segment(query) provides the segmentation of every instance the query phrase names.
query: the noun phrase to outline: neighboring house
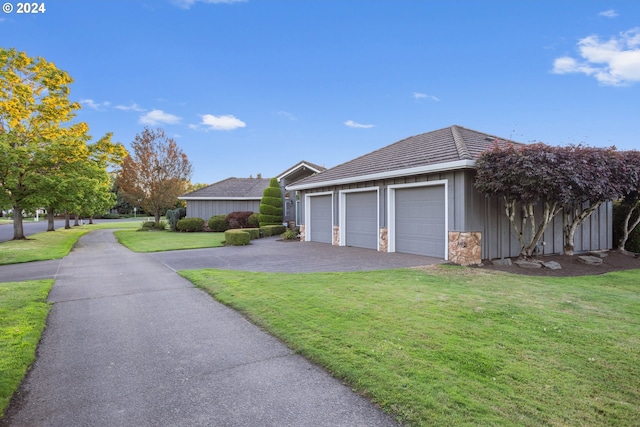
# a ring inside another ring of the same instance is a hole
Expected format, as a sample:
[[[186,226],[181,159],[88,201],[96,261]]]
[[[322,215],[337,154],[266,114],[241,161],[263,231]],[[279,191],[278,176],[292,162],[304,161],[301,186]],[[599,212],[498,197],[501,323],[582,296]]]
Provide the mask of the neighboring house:
[[[259,212],[259,207],[264,191],[269,185],[271,179],[265,178],[239,178],[231,177],[183,195],[178,199],[185,200],[187,204],[187,217],[197,217],[206,220],[215,215],[224,214],[239,211]],[[295,194],[291,196],[284,189],[285,185],[310,176],[326,169],[309,162],[302,161],[288,169],[277,177],[283,192],[283,222],[295,221],[297,216],[296,209],[300,206],[295,201]]]
[[[496,141],[518,143],[455,125],[446,128],[410,137],[287,186],[286,190],[299,192],[302,203],[301,231],[304,240],[375,249],[380,251],[409,253],[448,259],[450,232],[481,232],[482,259],[518,256],[521,247],[504,212],[504,202],[498,198],[487,198],[474,188],[475,162],[479,155]],[[611,248],[612,238],[611,203],[603,206],[592,215],[576,234],[576,252]],[[562,220],[559,214],[550,225],[542,240],[541,253],[563,253]]]

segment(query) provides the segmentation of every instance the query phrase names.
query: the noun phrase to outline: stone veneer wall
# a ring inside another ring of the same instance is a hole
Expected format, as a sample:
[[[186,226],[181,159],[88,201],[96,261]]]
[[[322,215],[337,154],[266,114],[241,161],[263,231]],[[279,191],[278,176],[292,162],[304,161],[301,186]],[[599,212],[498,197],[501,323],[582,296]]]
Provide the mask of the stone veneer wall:
[[[388,252],[388,229],[386,228],[380,228],[379,235],[379,251],[384,252]]]
[[[339,226],[333,226],[333,240],[332,244],[336,246],[339,246],[340,244],[340,230]]]
[[[482,263],[481,257],[482,253],[481,238],[481,232],[462,232],[450,231],[448,234],[448,257],[450,262],[463,266],[474,265],[478,265]]]
[[[303,224],[302,223],[299,227],[300,242],[301,241],[306,241],[305,236],[306,238],[305,231],[305,225]]]

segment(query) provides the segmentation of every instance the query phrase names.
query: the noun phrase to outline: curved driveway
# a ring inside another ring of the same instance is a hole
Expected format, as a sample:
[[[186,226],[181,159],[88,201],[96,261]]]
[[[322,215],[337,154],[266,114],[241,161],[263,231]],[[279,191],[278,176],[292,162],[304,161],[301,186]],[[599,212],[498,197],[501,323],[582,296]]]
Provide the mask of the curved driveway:
[[[292,352],[280,342],[248,322],[236,312],[218,303],[171,270],[206,266],[275,271],[307,271],[313,265],[320,271],[327,271],[332,266],[346,270],[396,267],[433,261],[422,257],[408,257],[305,243],[285,243],[267,238],[247,247],[153,254],[136,254],[117,244],[111,230],[95,230],[82,237],[72,252],[57,264],[51,263],[56,280],[49,297],[53,305],[38,351],[38,356],[1,425],[20,426],[218,426],[394,426],[394,421],[324,371]],[[0,266],[0,278],[9,269]]]

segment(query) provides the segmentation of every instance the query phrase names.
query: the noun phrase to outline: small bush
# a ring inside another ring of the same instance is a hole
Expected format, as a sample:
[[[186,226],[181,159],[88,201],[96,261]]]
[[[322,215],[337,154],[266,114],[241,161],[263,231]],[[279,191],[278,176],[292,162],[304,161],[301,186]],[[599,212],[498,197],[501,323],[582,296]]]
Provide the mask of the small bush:
[[[179,208],[175,209],[171,209],[167,210],[165,215],[169,224],[171,231],[177,231],[176,226],[178,221],[186,216],[186,210],[183,208]]]
[[[279,235],[285,232],[286,228],[285,226],[281,225],[266,225],[259,228],[263,236],[266,237],[277,235]]]
[[[154,230],[157,231],[161,231],[165,230],[167,225],[167,221],[161,219],[157,225],[154,221],[146,221],[142,222],[142,226],[141,230],[144,231],[150,231]]]
[[[176,226],[177,230],[185,232],[194,232],[203,231],[204,225],[204,220],[200,218],[183,218],[177,222]]]
[[[297,240],[299,235],[299,230],[300,229],[297,228],[293,229],[288,229],[283,233],[281,235],[282,239],[285,240]]]
[[[218,232],[223,232],[229,229],[229,225],[227,221],[227,215],[223,214],[215,215],[210,218],[208,222],[208,226],[211,231]]]
[[[248,245],[250,241],[250,232],[244,231],[247,229],[233,229],[225,231],[225,240],[227,245],[237,246]]]
[[[249,227],[259,227],[259,214],[257,213],[253,213],[249,216],[248,221]]]
[[[249,228],[248,218],[254,213],[249,211],[239,211],[237,212],[232,212],[228,214],[226,218],[229,225],[229,228],[233,229],[242,228]]]

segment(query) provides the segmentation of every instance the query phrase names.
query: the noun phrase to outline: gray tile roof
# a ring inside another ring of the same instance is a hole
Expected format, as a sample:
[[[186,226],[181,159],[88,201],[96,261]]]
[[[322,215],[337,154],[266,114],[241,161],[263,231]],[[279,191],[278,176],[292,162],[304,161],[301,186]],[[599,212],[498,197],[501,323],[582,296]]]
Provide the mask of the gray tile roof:
[[[194,191],[180,196],[181,199],[218,199],[245,198],[262,199],[264,189],[268,187],[270,182],[270,178],[237,178],[231,177]]]
[[[473,161],[496,141],[519,144],[516,142],[454,125],[449,127],[418,135],[407,138],[312,176],[296,182],[293,186],[311,186],[315,183],[319,184],[353,178],[433,165],[444,164],[464,160]]]

